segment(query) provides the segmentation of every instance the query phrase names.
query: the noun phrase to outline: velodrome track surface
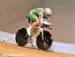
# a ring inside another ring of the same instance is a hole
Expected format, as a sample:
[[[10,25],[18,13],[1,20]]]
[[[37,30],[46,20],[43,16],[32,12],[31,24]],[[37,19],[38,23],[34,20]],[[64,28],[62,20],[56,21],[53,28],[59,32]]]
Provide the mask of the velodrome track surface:
[[[51,16],[52,21],[56,22],[55,28],[53,29],[55,29],[54,34],[51,35],[54,35],[55,34],[54,40],[62,42],[66,42],[75,43],[74,39],[75,37],[75,31],[74,33],[75,29],[74,29],[75,27],[74,25],[75,21],[74,23],[75,18],[74,20],[75,16],[75,8],[74,4],[75,6],[74,0],[65,0],[67,1],[63,0],[62,1],[60,0],[44,0],[42,4],[42,0],[0,0],[0,30],[3,31],[11,33],[14,33],[15,34],[18,29],[22,27],[26,27],[28,22],[27,21],[25,18],[25,17],[29,11],[30,10],[33,8],[40,7],[51,7],[54,13],[53,12],[52,18]],[[51,52],[45,52],[38,50],[26,48],[19,47],[11,44],[3,43],[5,42],[0,42],[0,57],[20,57],[18,56],[23,57],[29,57],[27,56],[32,57],[75,57],[75,56],[70,55],[66,54]],[[59,45],[55,45],[54,48],[55,48],[54,51],[57,50],[56,48],[61,46],[63,48],[59,49],[60,51],[61,49],[64,50],[69,51],[67,52],[72,51],[70,52],[74,51],[73,54],[75,51],[75,47],[70,46],[72,47],[70,49],[66,48],[68,49],[65,48],[69,46],[64,46],[57,44]],[[5,37],[5,38],[9,38],[11,37]],[[9,42],[11,42],[11,38],[10,40]],[[2,35],[2,34],[0,35],[1,37]],[[3,38],[4,40],[4,36]]]
[[[60,53],[52,52],[48,52],[40,50],[33,49],[20,47],[16,45],[3,42],[0,42],[0,57],[8,57],[8,56],[12,57],[10,56],[15,57],[75,57],[75,55],[68,54]]]

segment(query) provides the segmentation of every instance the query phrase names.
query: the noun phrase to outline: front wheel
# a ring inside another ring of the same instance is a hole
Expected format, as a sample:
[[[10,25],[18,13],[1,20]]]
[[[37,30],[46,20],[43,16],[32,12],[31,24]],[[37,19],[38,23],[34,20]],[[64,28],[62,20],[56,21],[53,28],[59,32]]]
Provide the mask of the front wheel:
[[[36,43],[38,48],[41,49],[46,50],[50,48],[52,44],[52,40],[51,35],[48,31],[43,31],[44,35],[43,34],[44,38],[42,40],[42,32],[39,32],[41,33],[37,36]]]

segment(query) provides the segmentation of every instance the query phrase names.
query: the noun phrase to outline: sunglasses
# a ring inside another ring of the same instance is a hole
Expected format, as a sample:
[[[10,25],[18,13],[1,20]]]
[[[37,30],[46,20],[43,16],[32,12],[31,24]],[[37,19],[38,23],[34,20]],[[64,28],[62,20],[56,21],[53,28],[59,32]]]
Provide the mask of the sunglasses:
[[[47,14],[47,16],[52,16],[48,14]]]

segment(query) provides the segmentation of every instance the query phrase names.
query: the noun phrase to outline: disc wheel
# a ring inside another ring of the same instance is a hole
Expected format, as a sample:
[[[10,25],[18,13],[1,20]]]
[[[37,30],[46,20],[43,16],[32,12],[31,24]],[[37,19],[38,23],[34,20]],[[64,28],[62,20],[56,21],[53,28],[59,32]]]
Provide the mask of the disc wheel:
[[[20,29],[17,31],[15,39],[17,44],[20,46],[25,46],[27,43],[27,39],[26,35],[27,33],[26,28],[21,28],[23,29]]]
[[[42,40],[42,33],[40,32],[41,33],[37,36],[36,43],[38,48],[41,49],[46,50],[50,48],[52,44],[52,40],[51,35],[48,31],[43,31],[44,35],[44,38]]]

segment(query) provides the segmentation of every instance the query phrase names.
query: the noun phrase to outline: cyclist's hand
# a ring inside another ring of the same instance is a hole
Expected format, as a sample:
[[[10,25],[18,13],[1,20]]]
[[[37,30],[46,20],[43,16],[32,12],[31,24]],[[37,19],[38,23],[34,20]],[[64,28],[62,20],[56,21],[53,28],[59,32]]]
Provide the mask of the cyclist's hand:
[[[54,23],[51,23],[50,21],[49,26],[53,27],[54,25]]]

